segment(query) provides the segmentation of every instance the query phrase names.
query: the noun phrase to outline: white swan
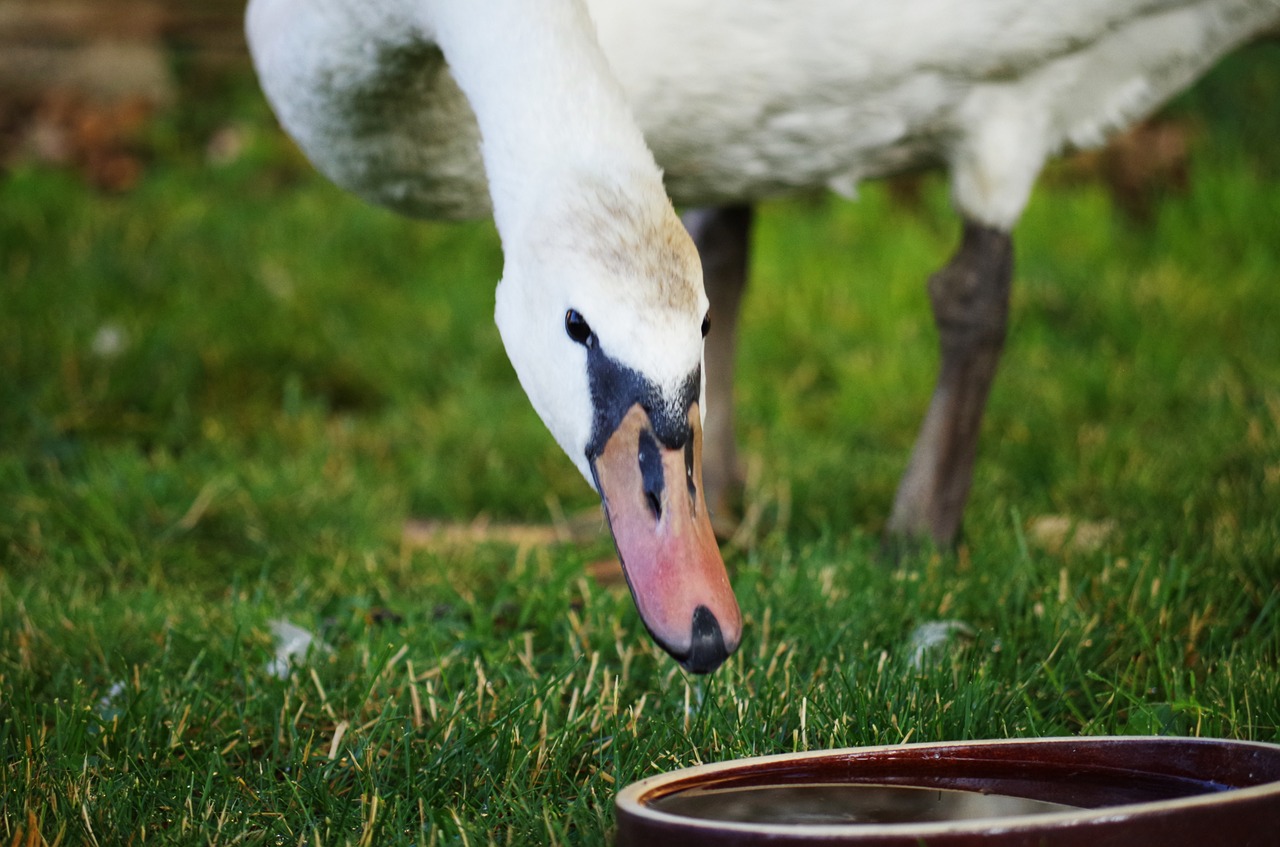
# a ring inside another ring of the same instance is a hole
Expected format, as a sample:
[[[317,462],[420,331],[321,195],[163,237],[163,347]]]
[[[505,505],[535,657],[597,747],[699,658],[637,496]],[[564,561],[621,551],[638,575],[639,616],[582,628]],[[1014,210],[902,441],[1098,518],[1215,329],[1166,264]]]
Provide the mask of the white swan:
[[[447,211],[484,208],[485,174],[506,261],[496,300],[496,322],[521,383],[553,435],[601,496],[627,578],[643,621],[658,642],[691,671],[708,672],[722,663],[741,641],[741,616],[716,544],[700,487],[702,356],[708,306],[697,253],[663,189],[661,176],[599,49],[587,13],[578,2],[423,0],[389,3],[254,0],[248,11],[248,34],[262,83],[283,121],[327,174],[367,195],[418,211],[432,211],[435,196]],[[436,142],[455,155],[457,136],[466,140],[461,168],[437,161]],[[483,173],[473,155],[477,137],[483,137]],[[438,51],[438,44],[450,66],[445,75]],[[449,126],[432,123],[448,112]]]
[[[730,381],[733,325],[744,276],[750,200],[818,184],[850,191],[858,181],[924,165],[946,165],[965,226],[961,249],[929,285],[944,352],[939,383],[890,518],[891,532],[948,542],[957,531],[968,490],[982,411],[1002,345],[1011,268],[1010,234],[1046,158],[1067,146],[1091,146],[1180,90],[1227,50],[1280,19],[1280,0],[900,0],[890,3],[819,0],[589,0],[550,0],[251,0],[247,31],[263,87],[286,128],[323,172],[356,194],[408,214],[450,218],[495,215],[506,261],[497,299],[497,324],[522,384],[559,443],[600,491],[641,615],[658,641],[695,670],[713,668],[738,642],[741,620],[706,522],[699,478],[699,409],[708,408],[708,487],[721,490],[733,475]],[[707,306],[694,253],[666,199],[654,159],[665,169],[665,188],[677,202],[729,208],[689,215],[722,331],[711,335],[709,403],[701,402],[701,335]]]

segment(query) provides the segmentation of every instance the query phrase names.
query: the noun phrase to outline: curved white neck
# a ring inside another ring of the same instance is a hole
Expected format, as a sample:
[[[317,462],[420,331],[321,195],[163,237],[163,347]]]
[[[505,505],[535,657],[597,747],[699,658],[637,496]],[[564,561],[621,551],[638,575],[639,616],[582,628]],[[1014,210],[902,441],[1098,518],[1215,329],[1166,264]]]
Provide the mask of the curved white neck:
[[[483,157],[497,225],[505,247],[510,251],[524,227],[584,185],[621,189],[625,196],[637,190],[652,200],[655,191],[666,200],[659,171],[597,41],[595,29],[581,0],[437,0],[429,4],[427,27],[443,51],[457,83],[469,100],[481,130]]]

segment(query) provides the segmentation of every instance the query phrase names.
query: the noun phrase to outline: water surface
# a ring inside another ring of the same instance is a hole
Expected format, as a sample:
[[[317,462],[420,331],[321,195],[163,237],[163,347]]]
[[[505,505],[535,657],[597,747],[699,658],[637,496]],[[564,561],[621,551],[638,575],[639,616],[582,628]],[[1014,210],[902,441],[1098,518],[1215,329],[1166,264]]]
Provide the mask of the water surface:
[[[717,821],[797,825],[806,824],[885,824],[935,822],[1056,813],[1074,810],[1075,806],[1004,795],[935,788],[837,783],[801,783],[782,785],[686,790],[663,797],[652,803],[651,808],[665,813]]]

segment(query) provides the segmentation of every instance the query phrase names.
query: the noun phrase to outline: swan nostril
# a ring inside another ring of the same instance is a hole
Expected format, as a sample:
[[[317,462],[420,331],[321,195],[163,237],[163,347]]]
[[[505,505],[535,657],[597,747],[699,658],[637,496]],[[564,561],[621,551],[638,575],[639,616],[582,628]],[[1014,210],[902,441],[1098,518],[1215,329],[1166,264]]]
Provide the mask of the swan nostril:
[[[662,517],[662,495],[665,485],[664,473],[661,454],[657,441],[651,431],[645,430],[639,436],[638,462],[641,474],[644,497],[651,513],[656,520]]]
[[[684,451],[684,457],[687,487],[690,499],[691,510],[696,513],[697,501],[697,490],[695,482],[694,471],[693,439],[691,437],[686,443]]]
[[[679,662],[685,669],[696,674],[707,674],[718,668],[728,657],[721,629],[715,615],[706,606],[700,605],[695,608],[692,619],[692,636],[689,653]]]

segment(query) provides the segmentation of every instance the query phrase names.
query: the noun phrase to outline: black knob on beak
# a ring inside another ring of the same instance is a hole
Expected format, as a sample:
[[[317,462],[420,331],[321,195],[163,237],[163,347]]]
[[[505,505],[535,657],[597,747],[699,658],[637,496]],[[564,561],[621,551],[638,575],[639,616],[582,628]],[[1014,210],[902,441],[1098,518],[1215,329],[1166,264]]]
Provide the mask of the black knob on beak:
[[[689,653],[680,663],[686,670],[696,674],[706,674],[715,670],[728,658],[729,652],[726,648],[720,626],[713,613],[706,606],[700,605],[695,610],[692,619],[692,637]]]

